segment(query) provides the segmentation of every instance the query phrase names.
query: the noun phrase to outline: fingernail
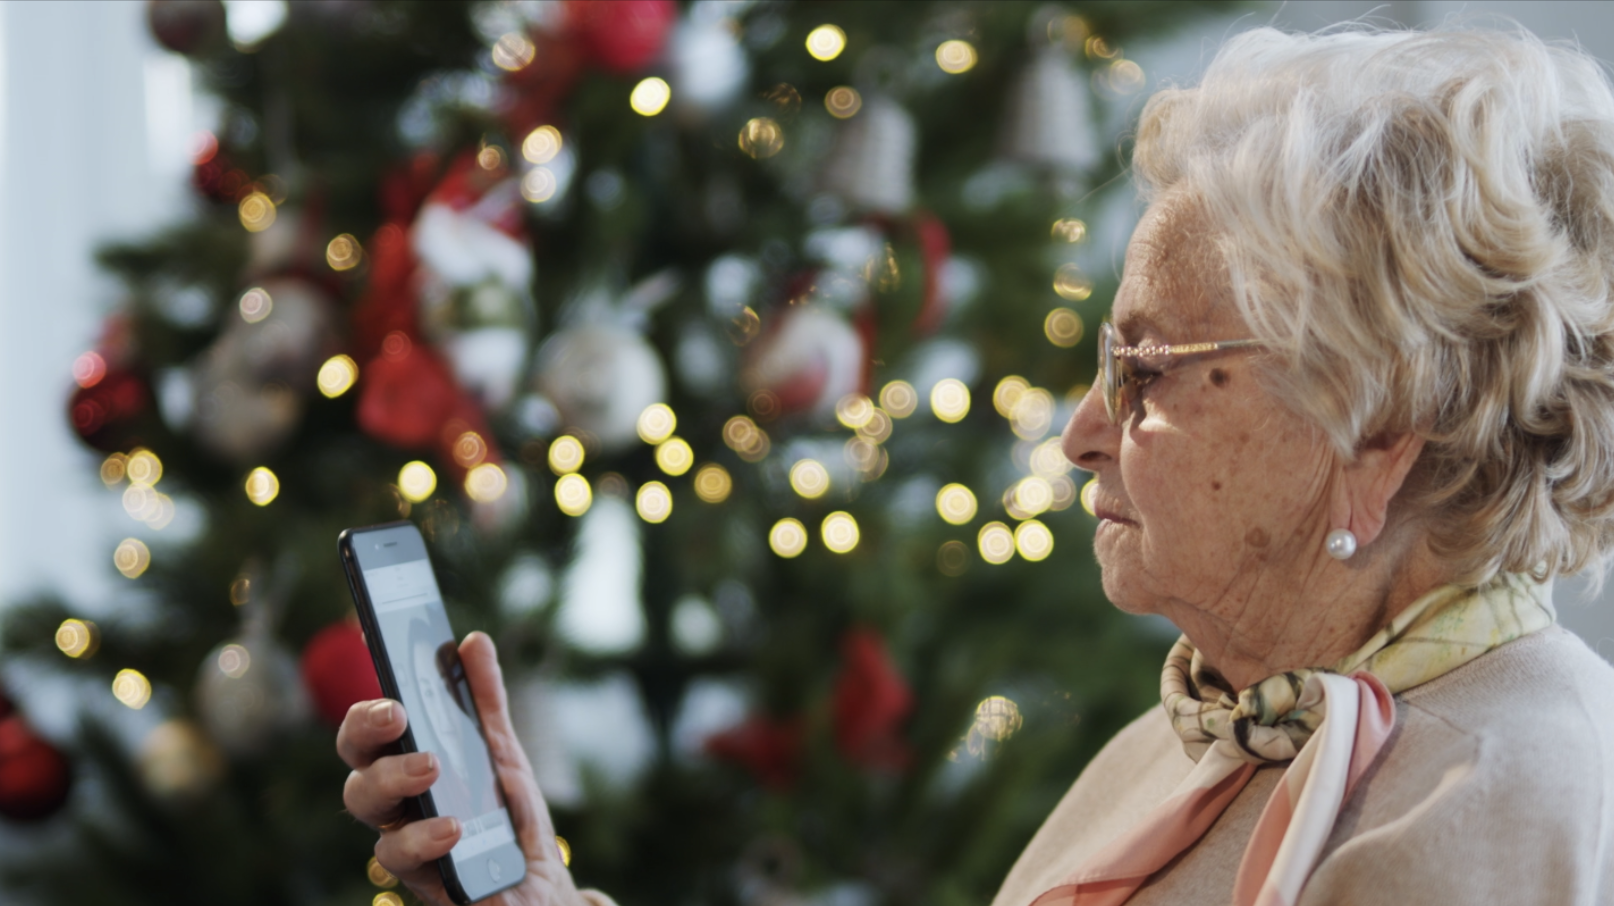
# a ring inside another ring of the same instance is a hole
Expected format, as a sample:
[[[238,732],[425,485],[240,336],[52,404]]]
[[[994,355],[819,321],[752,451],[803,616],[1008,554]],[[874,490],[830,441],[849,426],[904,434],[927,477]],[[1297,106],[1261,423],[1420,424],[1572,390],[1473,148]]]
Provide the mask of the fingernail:
[[[374,727],[382,727],[391,723],[394,718],[394,703],[390,701],[381,701],[371,706],[369,710],[369,722]]]
[[[430,773],[436,768],[436,760],[433,754],[429,752],[411,754],[406,761],[406,771],[412,776],[420,777]]]
[[[458,834],[460,829],[459,821],[452,817],[444,817],[436,820],[433,827],[433,838],[440,840],[446,839]]]

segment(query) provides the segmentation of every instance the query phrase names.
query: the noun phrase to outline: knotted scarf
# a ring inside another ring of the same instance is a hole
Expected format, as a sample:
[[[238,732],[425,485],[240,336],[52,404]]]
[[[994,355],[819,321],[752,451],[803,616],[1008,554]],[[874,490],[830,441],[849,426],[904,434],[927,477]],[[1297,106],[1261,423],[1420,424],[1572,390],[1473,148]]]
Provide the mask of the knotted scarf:
[[[1434,679],[1506,643],[1552,625],[1551,585],[1511,573],[1475,590],[1446,585],[1420,597],[1354,653],[1328,669],[1302,669],[1275,675],[1235,694],[1184,636],[1171,649],[1162,676],[1162,702],[1195,767],[1173,793],[1134,827],[1090,858],[1059,885],[1038,897],[1031,906],[1120,906],[1152,875],[1193,845],[1239,794],[1260,765],[1292,761],[1264,809],[1243,856],[1233,891],[1235,906],[1293,906],[1326,843],[1345,798],[1382,749],[1394,724],[1394,695]]]

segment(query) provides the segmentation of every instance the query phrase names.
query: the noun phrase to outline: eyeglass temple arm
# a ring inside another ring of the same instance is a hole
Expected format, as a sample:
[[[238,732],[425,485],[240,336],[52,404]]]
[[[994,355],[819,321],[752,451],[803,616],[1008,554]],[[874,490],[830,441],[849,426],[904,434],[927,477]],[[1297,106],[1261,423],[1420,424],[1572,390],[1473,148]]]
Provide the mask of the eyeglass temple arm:
[[[1193,354],[1216,351],[1224,349],[1246,347],[1260,345],[1262,341],[1254,339],[1237,340],[1151,346],[1122,346],[1113,348],[1112,354],[1119,357],[1151,357]]]

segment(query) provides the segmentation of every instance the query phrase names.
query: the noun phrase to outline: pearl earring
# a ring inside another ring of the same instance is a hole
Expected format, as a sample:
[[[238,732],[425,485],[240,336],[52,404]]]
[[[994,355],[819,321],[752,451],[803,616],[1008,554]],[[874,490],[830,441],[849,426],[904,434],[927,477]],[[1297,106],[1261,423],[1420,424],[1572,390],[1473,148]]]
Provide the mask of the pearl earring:
[[[1353,556],[1357,549],[1357,538],[1352,532],[1346,529],[1337,529],[1332,531],[1326,536],[1325,549],[1330,556],[1339,560],[1346,560]]]

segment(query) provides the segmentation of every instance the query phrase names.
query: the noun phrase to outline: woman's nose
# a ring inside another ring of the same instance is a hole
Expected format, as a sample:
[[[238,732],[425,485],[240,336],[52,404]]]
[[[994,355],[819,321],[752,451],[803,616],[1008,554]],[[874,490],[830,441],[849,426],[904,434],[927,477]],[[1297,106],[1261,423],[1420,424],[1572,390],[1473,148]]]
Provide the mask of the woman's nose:
[[[1100,388],[1095,386],[1083,397],[1062,433],[1062,449],[1068,460],[1078,468],[1096,473],[1105,464],[1117,461],[1121,434],[1120,428],[1110,422]]]

